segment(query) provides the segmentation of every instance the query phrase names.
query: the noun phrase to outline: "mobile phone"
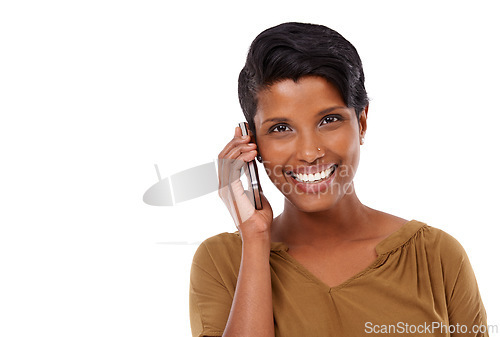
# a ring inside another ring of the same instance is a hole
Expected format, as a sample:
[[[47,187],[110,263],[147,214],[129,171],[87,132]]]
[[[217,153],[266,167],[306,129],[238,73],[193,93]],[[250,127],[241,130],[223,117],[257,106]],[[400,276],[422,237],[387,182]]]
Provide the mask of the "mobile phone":
[[[260,179],[259,181],[257,166],[255,160],[253,160],[249,162],[248,161],[247,165],[250,178],[249,179],[250,188],[252,192],[253,196],[255,209],[262,209],[262,203],[260,194],[261,192]],[[243,136],[249,135],[248,127],[244,121],[239,124]]]

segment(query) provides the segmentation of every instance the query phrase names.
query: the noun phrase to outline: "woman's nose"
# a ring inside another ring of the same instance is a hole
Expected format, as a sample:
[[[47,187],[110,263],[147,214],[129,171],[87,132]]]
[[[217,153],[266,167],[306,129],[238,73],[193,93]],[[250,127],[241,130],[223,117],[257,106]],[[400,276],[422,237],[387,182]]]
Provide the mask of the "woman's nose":
[[[321,141],[315,137],[307,137],[307,139],[303,138],[299,140],[299,144],[297,147],[297,153],[298,159],[311,163],[315,162],[317,159],[322,158],[325,154],[325,149],[322,145]]]

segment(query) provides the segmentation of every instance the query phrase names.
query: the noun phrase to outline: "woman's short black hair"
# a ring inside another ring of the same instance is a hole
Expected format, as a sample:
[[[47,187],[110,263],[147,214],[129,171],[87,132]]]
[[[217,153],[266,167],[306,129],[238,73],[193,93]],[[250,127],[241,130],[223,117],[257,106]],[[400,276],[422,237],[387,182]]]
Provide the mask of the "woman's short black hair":
[[[255,128],[254,119],[257,107],[257,93],[262,89],[284,79],[291,79],[297,82],[302,76],[314,75],[322,77],[338,88],[346,105],[354,108],[358,120],[361,112],[368,104],[368,99],[364,84],[364,75],[361,60],[354,46],[337,32],[325,26],[305,23],[290,22],[281,24],[266,30],[259,34],[251,44],[245,65],[240,73],[238,81],[238,90],[240,105],[251,130],[255,135]]]

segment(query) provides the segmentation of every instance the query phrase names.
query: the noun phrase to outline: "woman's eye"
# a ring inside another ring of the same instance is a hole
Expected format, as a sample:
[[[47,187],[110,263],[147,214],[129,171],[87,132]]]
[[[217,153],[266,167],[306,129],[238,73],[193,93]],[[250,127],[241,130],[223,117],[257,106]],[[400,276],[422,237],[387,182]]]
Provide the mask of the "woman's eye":
[[[290,130],[288,126],[284,125],[278,125],[274,127],[269,131],[274,132],[282,132]]]
[[[335,120],[340,120],[338,116],[330,115],[332,116],[326,116],[321,123],[322,124],[327,124],[337,121]],[[324,123],[325,122],[327,123]]]

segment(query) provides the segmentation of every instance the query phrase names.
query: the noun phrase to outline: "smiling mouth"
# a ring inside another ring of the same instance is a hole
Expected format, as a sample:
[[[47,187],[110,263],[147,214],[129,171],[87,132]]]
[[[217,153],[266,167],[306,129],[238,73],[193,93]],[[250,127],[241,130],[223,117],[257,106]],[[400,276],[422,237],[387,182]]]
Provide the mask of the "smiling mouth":
[[[338,165],[336,164],[331,167],[322,171],[312,174],[308,174],[296,173],[292,171],[287,172],[291,177],[299,182],[312,184],[321,182],[330,178],[336,170],[336,169]]]

